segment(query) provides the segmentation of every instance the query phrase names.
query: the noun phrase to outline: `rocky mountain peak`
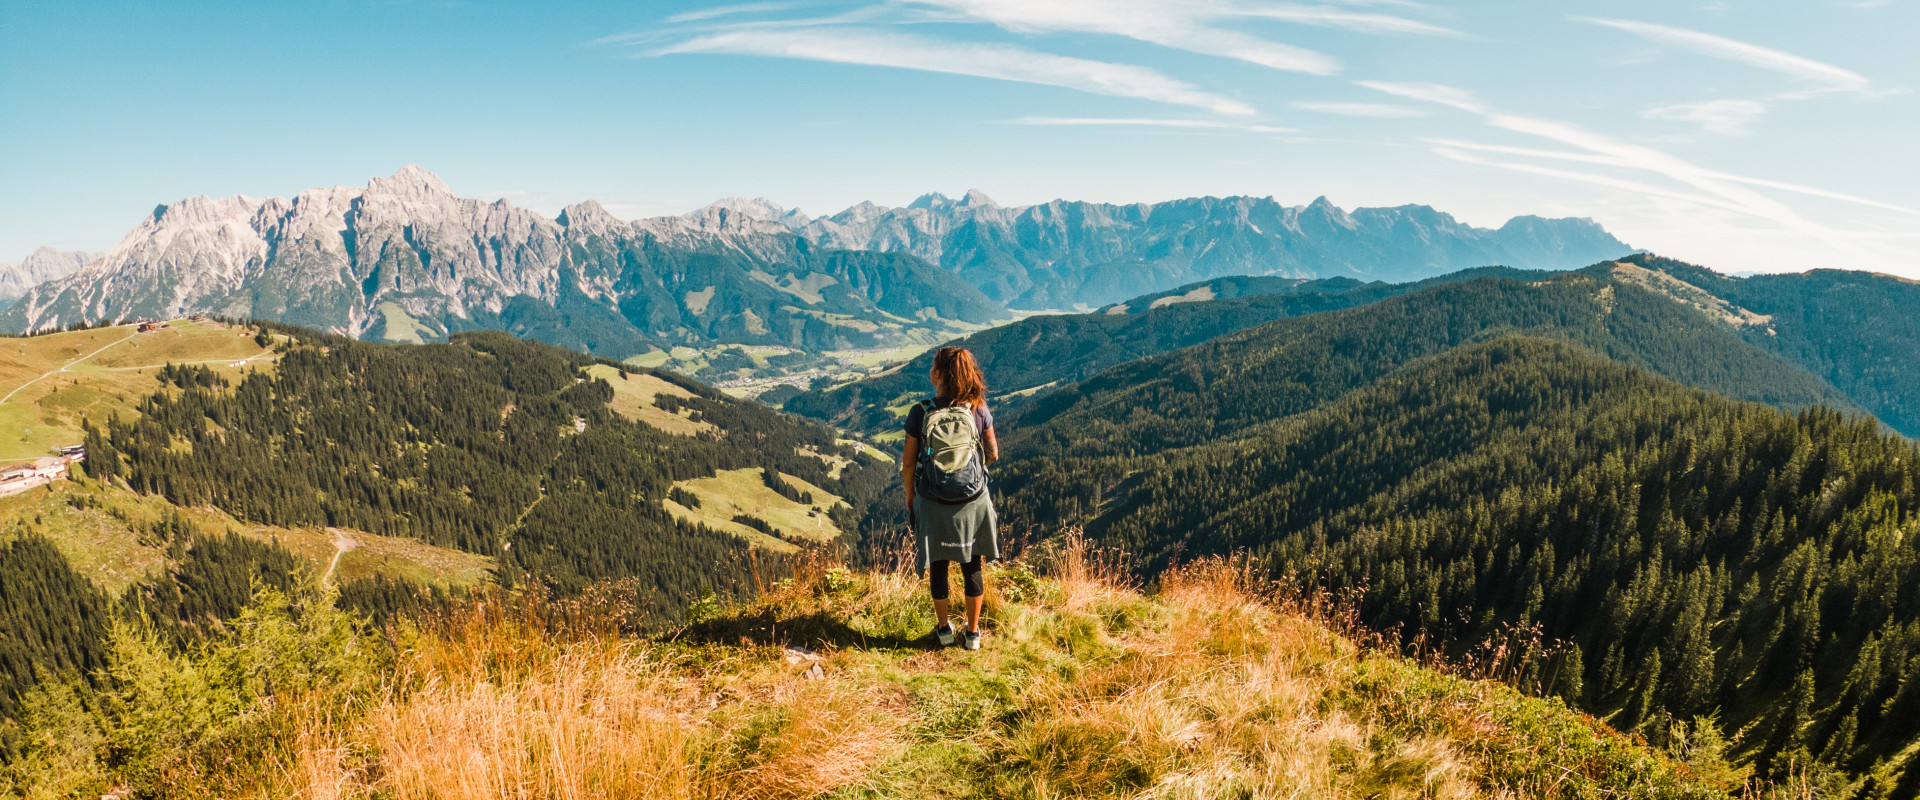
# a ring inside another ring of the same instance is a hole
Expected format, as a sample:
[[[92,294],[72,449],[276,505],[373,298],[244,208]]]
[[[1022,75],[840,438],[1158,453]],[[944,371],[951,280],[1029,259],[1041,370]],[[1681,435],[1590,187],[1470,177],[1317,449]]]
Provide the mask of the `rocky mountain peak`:
[[[626,224],[615,217],[596,201],[588,200],[565,207],[558,216],[556,221],[570,232],[601,234]]]
[[[368,182],[367,194],[382,194],[409,197],[433,197],[456,198],[454,192],[435,174],[417,165],[409,164],[387,178],[374,178]]]
[[[961,199],[954,204],[958,207],[975,208],[987,208],[996,209],[1001,207],[982,191],[975,189],[969,189]]]
[[[939,192],[932,192],[922,195],[907,205],[907,209],[913,209],[939,211],[964,208],[999,209],[999,205],[983,192],[977,189],[969,189],[958,199],[951,198]]]
[[[221,223],[238,218],[243,220],[262,205],[260,200],[243,195],[215,198],[202,195],[183,199],[174,203],[156,206],[152,221],[156,226],[166,228],[195,227]]]
[[[929,192],[918,197],[906,206],[910,209],[936,209],[950,207],[953,203],[952,199],[939,192]]]
[[[72,275],[86,265],[101,258],[101,253],[82,251],[64,251],[43,245],[17,264],[0,263],[0,298],[13,299],[24,295],[29,289],[38,284]]]
[[[850,207],[827,219],[837,224],[846,225],[863,223],[878,218],[889,210],[870,201],[864,201]]]

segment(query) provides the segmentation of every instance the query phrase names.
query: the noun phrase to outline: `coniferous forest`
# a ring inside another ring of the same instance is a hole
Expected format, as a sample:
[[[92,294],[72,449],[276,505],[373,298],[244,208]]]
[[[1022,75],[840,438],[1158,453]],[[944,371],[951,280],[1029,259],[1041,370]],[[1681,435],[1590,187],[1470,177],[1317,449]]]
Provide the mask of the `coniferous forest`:
[[[1516,680],[1662,743],[1672,731],[1714,726],[1767,777],[1820,768],[1870,777],[1862,796],[1910,796],[1912,744],[1920,733],[1913,676],[1920,668],[1920,448],[1863,415],[1806,403],[1827,390],[1817,380],[1777,381],[1784,363],[1765,353],[1705,360],[1731,332],[1644,325],[1641,317],[1685,308],[1628,286],[1586,285],[1584,303],[1576,280],[1539,286],[1493,281],[1442,288],[1350,311],[1276,322],[1195,347],[1123,365],[1030,403],[1002,422],[1007,460],[995,471],[1005,520],[1041,528],[1083,523],[1093,539],[1126,552],[1144,575],[1208,554],[1242,554],[1283,580],[1356,598],[1362,620],[1416,644],[1462,654],[1487,640],[1544,639]],[[1792,408],[1794,412],[1691,388],[1670,378]]]

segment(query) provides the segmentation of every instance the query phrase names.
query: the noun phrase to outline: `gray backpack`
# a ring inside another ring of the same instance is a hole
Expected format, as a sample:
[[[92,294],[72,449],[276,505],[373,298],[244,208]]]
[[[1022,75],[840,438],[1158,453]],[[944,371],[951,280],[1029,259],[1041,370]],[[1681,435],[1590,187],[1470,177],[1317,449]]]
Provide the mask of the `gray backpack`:
[[[926,410],[922,424],[921,449],[916,461],[916,493],[941,504],[956,505],[970,502],[987,490],[987,474],[982,456],[981,433],[977,428],[972,408],[962,403],[936,407],[931,399],[922,403]]]

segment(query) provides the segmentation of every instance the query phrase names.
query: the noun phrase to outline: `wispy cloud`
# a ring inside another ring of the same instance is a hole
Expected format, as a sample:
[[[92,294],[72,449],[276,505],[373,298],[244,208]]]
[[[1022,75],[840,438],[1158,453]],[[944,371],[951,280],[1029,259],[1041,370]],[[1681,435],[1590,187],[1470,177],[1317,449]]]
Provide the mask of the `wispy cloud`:
[[[1633,163],[1605,155],[1469,142],[1455,139],[1434,138],[1425,140],[1430,144],[1458,151],[1472,151],[1524,156],[1534,158],[1620,167],[1634,167]],[[1920,216],[1920,210],[1849,194],[1802,185],[1703,169],[1702,173],[1711,178],[1849,203],[1912,215]]]
[[[759,2],[722,6],[686,12],[668,17],[665,21],[670,24],[678,24],[701,21],[736,15],[774,12],[794,9],[802,4],[797,2]]]
[[[1757,187],[1789,190],[1833,199],[1859,200],[1840,193],[1729,174],[1707,169],[1655,148],[1627,142],[1568,123],[1502,111],[1457,88],[1431,83],[1361,82],[1365,86],[1396,96],[1442,104],[1478,115],[1491,127],[1560,143],[1576,149],[1573,154],[1454,142],[1434,143],[1435,154],[1458,161],[1636,192],[1760,219],[1790,231],[1813,238],[1844,254],[1865,255],[1854,232],[1839,230],[1811,222],[1790,207],[1752,188]],[[1683,190],[1611,175],[1567,170],[1522,162],[1496,161],[1467,151],[1496,152],[1587,163],[1652,174],[1683,186]],[[1905,211],[1896,206],[1866,200],[1867,205]]]
[[[752,55],[901,68],[1062,87],[1097,94],[1141,99],[1192,107],[1229,115],[1252,115],[1255,109],[1243,102],[1210,92],[1144,67],[1055,55],[1006,44],[956,42],[897,32],[855,28],[771,29],[724,30],[661,48],[656,54],[717,53]]]
[[[1703,32],[1638,21],[1574,16],[1569,19],[1620,30],[1654,42],[1675,46],[1708,56],[1736,62],[1798,78],[1826,90],[1866,95],[1876,94],[1869,79],[1857,72],[1783,51]]]
[[[1657,107],[1644,110],[1642,116],[1649,119],[1673,120],[1697,123],[1705,132],[1723,135],[1747,135],[1750,131],[1750,126],[1769,108],[1766,104],[1758,101],[1741,99],[1722,99]]]
[[[1421,109],[1402,105],[1349,102],[1296,102],[1289,104],[1291,108],[1307,111],[1343,116],[1384,119],[1412,118],[1426,116],[1427,112]]]
[[[1448,106],[1472,113],[1483,113],[1487,108],[1471,93],[1449,86],[1426,82],[1358,81],[1358,85],[1398,97]]]
[[[1215,120],[1147,118],[1099,118],[1030,116],[1013,120],[1012,124],[1034,126],[1088,126],[1147,127],[1212,130],[1233,130],[1266,134],[1298,133],[1299,129],[1293,128]]]
[[[1370,34],[1408,34],[1453,36],[1460,35],[1459,31],[1404,17],[1378,13],[1354,12],[1323,6],[1301,5],[1244,5],[1231,7],[1232,16],[1257,19],[1265,19],[1343,29]]]
[[[1241,60],[1279,70],[1327,76],[1340,71],[1340,63],[1331,56],[1214,25],[1213,21],[1230,16],[1227,6],[1203,0],[1106,0],[1097,3],[1078,0],[911,0],[916,5],[937,8],[1020,33],[1071,32],[1116,35],[1176,49]]]

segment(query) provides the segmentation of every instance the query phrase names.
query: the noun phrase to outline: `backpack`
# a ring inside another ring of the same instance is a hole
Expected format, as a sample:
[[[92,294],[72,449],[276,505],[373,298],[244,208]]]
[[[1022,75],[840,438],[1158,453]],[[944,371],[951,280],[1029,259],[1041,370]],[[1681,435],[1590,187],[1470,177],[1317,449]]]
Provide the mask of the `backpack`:
[[[970,502],[987,490],[987,474],[981,454],[980,437],[971,406],[961,404],[935,407],[933,399],[922,402],[926,410],[923,420],[920,452],[916,460],[916,493],[943,504],[956,505]]]

